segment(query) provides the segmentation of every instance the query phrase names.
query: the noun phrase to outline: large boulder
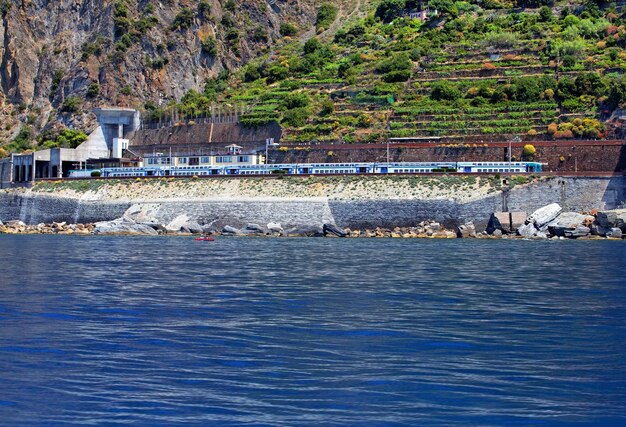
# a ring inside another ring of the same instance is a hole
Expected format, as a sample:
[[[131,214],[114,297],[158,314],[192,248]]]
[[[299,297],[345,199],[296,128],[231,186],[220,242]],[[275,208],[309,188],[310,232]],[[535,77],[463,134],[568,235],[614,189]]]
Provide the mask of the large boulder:
[[[537,230],[541,228],[552,221],[558,217],[562,210],[559,204],[554,203],[549,205],[548,205],[541,208],[532,213],[526,220],[526,224],[533,224]]]
[[[457,237],[461,238],[476,237],[476,232],[475,225],[470,221],[458,227],[457,232]]]
[[[582,225],[578,225],[575,229],[571,230],[572,229],[566,229],[564,232],[565,237],[573,238],[584,237],[588,236],[591,232],[590,228],[586,227]]]
[[[227,225],[223,227],[222,232],[223,234],[232,235],[240,235],[242,234],[241,230],[238,229],[234,227]]]
[[[266,233],[266,229],[265,229],[261,226],[258,224],[252,223],[248,223],[243,231],[244,233],[248,234],[252,234],[263,235]]]
[[[335,225],[330,223],[324,223],[323,226],[322,231],[324,236],[326,237],[331,236],[341,237],[345,237],[349,234],[347,232],[341,229]]]
[[[283,235],[290,237],[320,237],[324,236],[323,227],[319,226],[303,226],[297,227],[287,229],[283,231]]]
[[[608,211],[602,212],[598,212],[596,216],[596,221],[598,225],[607,229],[614,228],[620,228],[624,232],[626,232],[626,210],[621,209],[619,210]]]
[[[534,236],[538,233],[538,229],[531,223],[523,225],[517,229],[517,233],[521,236],[527,238],[533,237]]]
[[[547,224],[549,229],[550,233],[559,236],[564,236],[566,230],[575,230],[578,226],[582,226],[589,221],[588,216],[579,213],[573,212],[562,212],[556,219],[552,221]]]
[[[486,228],[486,232],[491,235],[497,230],[503,231],[507,232],[510,231],[510,216],[508,212],[496,212],[491,214]]]
[[[105,221],[96,223],[93,233],[101,235],[157,235],[158,233],[154,228],[149,225],[135,223],[121,218],[111,221]]]
[[[202,234],[204,231],[203,227],[196,221],[190,220],[191,221],[187,221],[182,227],[182,230],[194,234]]]
[[[157,204],[148,203],[144,204],[136,204],[127,209],[123,216],[124,219],[128,222],[132,222],[148,224],[156,224],[159,222],[156,218],[157,212],[160,206]]]
[[[279,233],[283,232],[283,228],[280,223],[273,222],[269,222],[267,225],[267,229],[272,233]]]
[[[608,232],[606,233],[606,237],[609,238],[616,238],[621,239],[622,237],[622,230],[619,228],[613,228]]]
[[[190,218],[185,214],[181,214],[172,220],[169,224],[165,225],[166,230],[169,232],[178,233],[176,232],[187,231],[183,229],[185,228],[184,227],[190,220]]]

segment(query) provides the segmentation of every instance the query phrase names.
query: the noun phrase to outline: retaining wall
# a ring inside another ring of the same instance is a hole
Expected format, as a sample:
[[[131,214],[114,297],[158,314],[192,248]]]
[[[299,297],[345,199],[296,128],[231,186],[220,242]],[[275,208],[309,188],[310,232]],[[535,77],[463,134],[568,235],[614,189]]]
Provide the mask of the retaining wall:
[[[279,221],[284,227],[301,227],[333,222],[342,227],[363,228],[410,226],[424,220],[436,220],[448,226],[457,225],[467,220],[475,221],[479,229],[484,228],[491,212],[508,210],[531,212],[550,203],[557,202],[566,210],[583,212],[596,208],[601,210],[614,209],[626,201],[626,177],[571,177],[550,179],[502,192],[495,192],[480,199],[465,203],[450,199],[438,199],[432,196],[428,199],[402,198],[350,200],[341,200],[324,197],[301,197],[265,199],[253,198],[193,200],[183,200],[83,200],[24,190],[0,193],[0,221],[19,219],[29,224],[56,222],[85,223],[114,219],[122,216],[129,207],[137,203],[150,203],[155,206],[154,213],[159,220],[166,223],[183,213],[203,224],[213,223],[217,226],[231,225],[239,227],[251,222],[262,224]]]

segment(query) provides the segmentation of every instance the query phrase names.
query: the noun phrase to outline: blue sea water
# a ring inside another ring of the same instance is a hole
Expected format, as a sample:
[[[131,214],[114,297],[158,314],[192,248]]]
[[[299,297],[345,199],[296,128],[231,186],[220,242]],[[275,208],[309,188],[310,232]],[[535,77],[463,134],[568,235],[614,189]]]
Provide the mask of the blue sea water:
[[[520,426],[626,425],[626,247],[622,242],[353,239],[283,239],[219,238],[214,242],[196,242],[189,238],[136,237],[0,236],[0,425],[121,425],[424,426],[433,425]]]

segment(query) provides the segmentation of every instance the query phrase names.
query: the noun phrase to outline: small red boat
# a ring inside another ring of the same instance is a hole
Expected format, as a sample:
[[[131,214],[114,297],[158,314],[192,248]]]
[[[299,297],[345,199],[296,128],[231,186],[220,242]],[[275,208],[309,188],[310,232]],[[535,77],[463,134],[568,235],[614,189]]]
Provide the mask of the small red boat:
[[[214,241],[214,239],[210,237],[197,237],[193,240],[198,241]]]

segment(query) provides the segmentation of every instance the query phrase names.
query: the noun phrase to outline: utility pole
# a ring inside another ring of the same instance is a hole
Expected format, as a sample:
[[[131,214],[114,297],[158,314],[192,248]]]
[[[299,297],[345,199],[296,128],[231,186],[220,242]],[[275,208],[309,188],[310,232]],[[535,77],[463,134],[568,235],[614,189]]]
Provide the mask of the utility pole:
[[[387,132],[386,139],[386,150],[387,164],[389,164],[390,158],[389,146],[390,140],[390,124],[388,123],[386,127]]]

